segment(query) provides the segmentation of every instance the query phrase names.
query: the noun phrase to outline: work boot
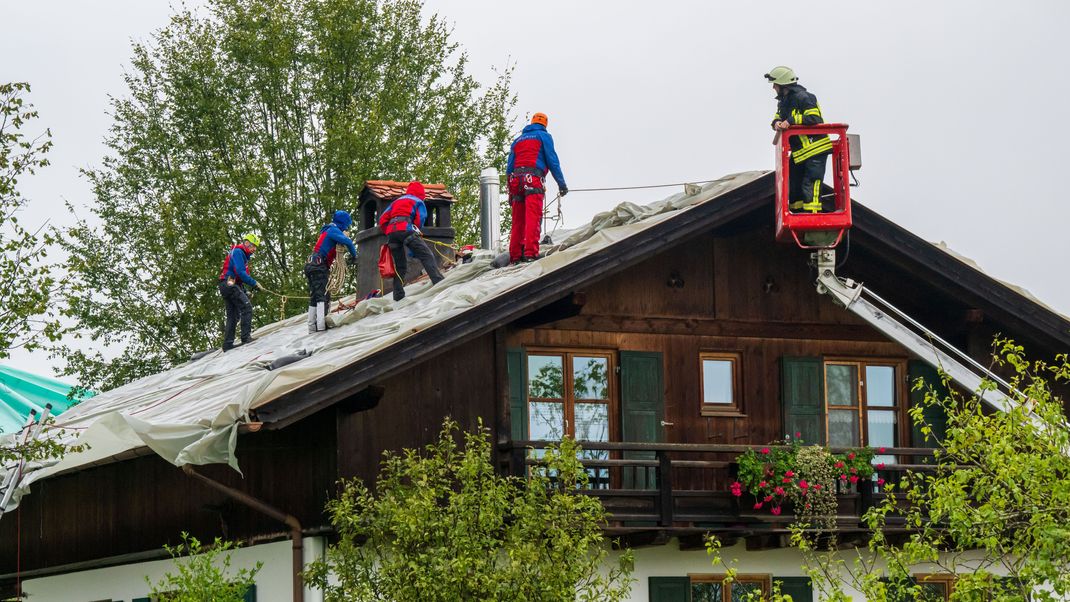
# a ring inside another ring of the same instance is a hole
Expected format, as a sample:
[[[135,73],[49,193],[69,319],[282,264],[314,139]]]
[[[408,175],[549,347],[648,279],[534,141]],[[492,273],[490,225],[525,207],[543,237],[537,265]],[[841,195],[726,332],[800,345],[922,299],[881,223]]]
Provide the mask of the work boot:
[[[403,288],[395,288],[393,291],[393,299],[395,302],[400,301],[406,296],[406,294]]]
[[[229,344],[225,343],[222,347],[222,352],[226,352],[233,349],[234,347],[233,343]]]
[[[325,331],[327,328],[326,324],[327,304],[324,302],[317,302],[315,309],[316,331]]]
[[[316,306],[310,306],[308,310],[308,332],[313,333],[317,332],[316,311]]]
[[[257,340],[250,336],[241,340],[241,344],[244,345],[248,345],[256,341],[254,340]]]

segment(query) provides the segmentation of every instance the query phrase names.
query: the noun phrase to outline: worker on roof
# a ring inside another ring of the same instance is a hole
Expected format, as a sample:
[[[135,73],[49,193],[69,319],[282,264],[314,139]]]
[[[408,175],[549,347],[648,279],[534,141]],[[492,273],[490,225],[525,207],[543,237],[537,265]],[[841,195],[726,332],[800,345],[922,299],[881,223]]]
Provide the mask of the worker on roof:
[[[219,278],[219,291],[225,303],[225,320],[223,352],[234,348],[235,330],[239,319],[241,324],[241,344],[245,345],[254,341],[251,335],[252,306],[244,285],[257,289],[264,289],[251,275],[249,269],[249,260],[261,242],[260,237],[253,233],[247,233],[239,243],[233,245],[223,263]]]
[[[420,263],[434,285],[444,278],[430,249],[422,238],[423,234],[420,228],[426,221],[427,211],[424,201],[426,197],[425,187],[418,181],[413,181],[408,184],[405,194],[396,199],[388,206],[379,219],[379,226],[387,238],[387,244],[394,262],[395,274],[393,281],[393,299],[398,302],[405,297],[404,283],[407,267],[407,257],[410,252]]]
[[[323,226],[305,266],[304,271],[308,282],[310,303],[308,313],[308,332],[313,333],[326,330],[326,318],[330,304],[330,296],[327,290],[330,269],[336,257],[336,245],[343,245],[348,249],[347,264],[352,266],[356,264],[357,251],[351,239],[343,233],[352,225],[352,219],[348,211],[338,210],[334,213],[332,222]]]
[[[532,117],[531,122],[512,143],[506,170],[512,221],[509,251],[511,263],[533,261],[538,258],[545,193],[545,177],[548,169],[557,183],[560,196],[564,197],[568,191],[551,135],[547,132],[548,118],[544,113],[537,112]]]
[[[828,157],[832,150],[832,142],[827,135],[810,136],[799,135],[790,137],[792,165],[789,171],[789,210],[793,212],[822,212],[820,191]],[[777,66],[764,76],[772,85],[777,95],[778,107],[771,124],[774,130],[782,132],[792,125],[814,125],[823,123],[821,110],[816,97],[800,84],[793,70],[785,66]]]

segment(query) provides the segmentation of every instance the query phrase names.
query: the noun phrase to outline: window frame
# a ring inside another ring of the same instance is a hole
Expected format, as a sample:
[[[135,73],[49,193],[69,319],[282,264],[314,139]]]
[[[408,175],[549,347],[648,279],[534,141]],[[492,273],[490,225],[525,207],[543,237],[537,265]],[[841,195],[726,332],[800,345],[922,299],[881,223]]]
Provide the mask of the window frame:
[[[742,390],[742,353],[738,351],[714,350],[700,350],[698,356],[700,416],[722,416],[745,417],[741,394]],[[705,398],[705,387],[704,362],[707,360],[731,361],[732,385],[732,402],[728,404],[716,403],[706,403]]]
[[[857,411],[859,442],[857,447],[871,446],[868,417],[871,410],[892,413],[894,417],[894,444],[889,447],[901,446],[903,441],[909,441],[910,435],[906,428],[909,424],[907,411],[909,406],[909,389],[907,381],[908,361],[902,358],[845,356],[828,356],[822,358],[823,408],[825,424],[825,444],[829,445],[830,421],[830,411],[843,411],[849,407]],[[853,406],[829,406],[828,367],[830,365],[854,365],[858,381],[855,386],[857,404]],[[892,406],[870,405],[869,401],[866,368],[875,366],[893,368],[893,384],[895,388]]]
[[[938,583],[944,585],[944,600],[950,600],[955,587],[955,583],[957,579],[957,575],[950,573],[916,573],[911,576],[918,585],[929,584],[934,584]]]
[[[565,429],[563,435],[575,438],[575,404],[577,400],[575,396],[572,357],[604,357],[607,361],[607,400],[580,399],[579,403],[603,403],[608,406],[608,427],[607,441],[619,441],[620,423],[620,406],[617,387],[617,350],[593,347],[524,347],[525,380],[524,385],[524,400],[528,421],[528,433],[532,433],[531,426],[532,413],[530,405],[532,401],[556,401],[556,398],[533,398],[530,394],[530,382],[531,376],[528,372],[529,360],[530,356],[557,356],[562,358],[562,392],[563,418],[565,422]]]
[[[722,602],[731,602],[731,584],[727,584],[726,588],[723,583],[727,576],[723,574],[714,574],[697,573],[693,574],[688,574],[689,584],[689,592],[696,583],[722,583]],[[772,586],[772,574],[758,574],[738,574],[733,577],[733,584],[737,582],[750,583],[759,583],[762,588],[762,598],[766,599],[770,594]]]

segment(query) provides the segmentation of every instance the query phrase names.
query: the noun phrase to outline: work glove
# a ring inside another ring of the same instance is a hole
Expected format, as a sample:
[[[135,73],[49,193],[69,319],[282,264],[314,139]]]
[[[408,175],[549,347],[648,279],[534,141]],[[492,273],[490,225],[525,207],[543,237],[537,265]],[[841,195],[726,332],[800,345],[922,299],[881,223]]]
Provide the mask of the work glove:
[[[561,197],[565,197],[568,193],[568,188],[566,187],[560,187],[559,192],[559,196]]]
[[[357,257],[354,255],[349,254],[346,258],[346,262],[348,266],[356,266],[357,264]]]

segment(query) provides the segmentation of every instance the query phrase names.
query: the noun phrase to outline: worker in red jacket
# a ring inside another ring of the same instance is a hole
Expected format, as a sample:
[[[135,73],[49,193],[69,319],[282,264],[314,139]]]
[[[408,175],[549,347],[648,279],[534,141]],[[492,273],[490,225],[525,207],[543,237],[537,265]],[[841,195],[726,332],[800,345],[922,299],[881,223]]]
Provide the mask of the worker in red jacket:
[[[433,284],[437,283],[444,278],[428,245],[424,242],[420,228],[426,221],[427,211],[424,201],[426,197],[425,188],[420,181],[411,181],[408,186],[405,193],[389,205],[379,219],[379,226],[387,238],[387,244],[394,262],[395,274],[393,281],[393,299],[398,302],[405,297],[404,284],[407,268],[407,256],[409,251],[420,262]]]
[[[826,135],[798,135],[790,138],[792,164],[789,171],[789,211],[817,213],[822,211],[821,188],[828,157],[832,150],[832,140]],[[771,124],[775,131],[782,132],[793,125],[814,125],[824,123],[817,97],[798,83],[798,78],[790,67],[779,66],[764,75],[771,84],[777,95],[778,107]]]
[[[558,185],[560,196],[564,197],[568,191],[551,135],[547,132],[548,118],[544,113],[535,113],[530,124],[524,128],[520,136],[513,142],[506,169],[512,220],[509,251],[511,263],[538,259],[545,192],[545,176],[549,170]]]
[[[235,331],[239,320],[241,325],[241,343],[245,345],[252,342],[251,331],[252,306],[245,288],[246,284],[253,289],[263,288],[250,274],[248,263],[251,257],[261,242],[260,237],[252,232],[244,235],[243,240],[232,246],[222,266],[219,278],[219,291],[225,302],[225,321],[223,351],[228,351],[234,347]]]

